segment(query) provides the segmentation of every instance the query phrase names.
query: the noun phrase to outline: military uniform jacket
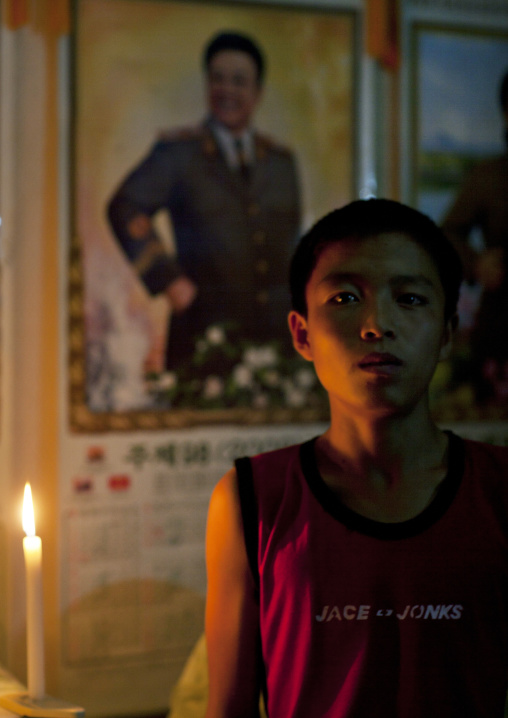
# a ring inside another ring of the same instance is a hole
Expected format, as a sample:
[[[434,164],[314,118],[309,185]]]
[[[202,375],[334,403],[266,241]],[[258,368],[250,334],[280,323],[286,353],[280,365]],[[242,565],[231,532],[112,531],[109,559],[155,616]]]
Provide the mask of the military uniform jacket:
[[[247,179],[228,167],[208,124],[177,131],[160,137],[147,156],[122,183],[109,204],[108,215],[115,235],[121,247],[151,294],[161,293],[179,274],[185,274],[197,284],[204,314],[203,325],[229,319],[231,312],[238,323],[246,325],[256,317],[252,333],[262,332],[275,313],[279,317],[275,324],[285,327],[287,304],[287,268],[299,227],[300,207],[298,183],[294,157],[291,152],[262,135],[255,133],[256,160]],[[151,217],[161,209],[169,211],[176,245],[176,257],[169,254],[154,230],[139,222],[140,215]]]
[[[478,401],[487,401],[499,390],[495,388],[498,382],[502,391],[505,381],[505,365],[508,360],[508,345],[506,341],[506,332],[508,308],[508,153],[502,155],[478,163],[467,176],[461,189],[443,222],[443,229],[456,245],[463,256],[467,279],[474,278],[474,264],[477,256],[467,245],[469,233],[474,228],[480,228],[486,249],[501,248],[504,268],[504,279],[498,289],[484,289],[481,298],[470,337],[473,365],[472,369]],[[499,367],[494,375],[492,368],[492,359]]]
[[[467,176],[459,193],[448,212],[443,222],[443,228],[450,238],[459,247],[467,244],[469,234],[474,227],[480,228],[486,248],[502,247],[506,255],[508,247],[508,153],[478,163]],[[470,267],[466,266],[466,271],[470,271]]]

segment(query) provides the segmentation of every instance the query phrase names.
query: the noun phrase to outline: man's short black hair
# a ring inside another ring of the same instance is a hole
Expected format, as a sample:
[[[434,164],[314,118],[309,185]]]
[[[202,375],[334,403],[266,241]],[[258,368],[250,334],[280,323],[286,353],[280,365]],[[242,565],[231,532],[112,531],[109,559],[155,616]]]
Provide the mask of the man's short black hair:
[[[258,84],[262,84],[265,74],[265,61],[264,56],[258,44],[250,37],[244,34],[232,31],[225,31],[219,33],[212,38],[205,49],[203,60],[205,70],[208,70],[211,61],[216,53],[226,50],[234,50],[243,52],[249,55],[253,60],[256,66]]]
[[[290,289],[293,309],[303,316],[307,316],[306,287],[321,253],[327,246],[349,238],[361,240],[371,236],[393,232],[406,234],[426,250],[436,266],[445,294],[445,321],[451,319],[456,313],[460,287],[463,276],[462,265],[458,253],[439,227],[426,215],[408,206],[392,200],[382,199],[370,199],[355,201],[324,216],[302,237],[293,256],[290,269]]]

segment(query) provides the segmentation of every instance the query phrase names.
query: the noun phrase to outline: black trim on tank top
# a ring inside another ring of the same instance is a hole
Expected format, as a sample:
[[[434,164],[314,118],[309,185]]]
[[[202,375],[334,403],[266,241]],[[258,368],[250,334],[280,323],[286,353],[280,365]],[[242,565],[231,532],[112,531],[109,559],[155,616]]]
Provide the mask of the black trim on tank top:
[[[243,457],[235,460],[235,466],[237,474],[237,481],[243,526],[244,537],[248,561],[257,590],[259,591],[260,580],[258,562],[258,511],[257,498],[255,494],[251,461],[249,457]]]
[[[446,433],[449,438],[448,459],[448,471],[431,503],[420,513],[413,518],[402,522],[392,523],[380,522],[363,516],[350,509],[342,503],[337,495],[326,484],[319,473],[315,453],[315,443],[318,437],[304,443],[300,448],[300,460],[305,479],[312,493],[325,510],[349,529],[378,539],[389,540],[406,539],[420,534],[439,520],[446,512],[451,505],[460,487],[465,467],[465,446],[463,440],[448,430]]]

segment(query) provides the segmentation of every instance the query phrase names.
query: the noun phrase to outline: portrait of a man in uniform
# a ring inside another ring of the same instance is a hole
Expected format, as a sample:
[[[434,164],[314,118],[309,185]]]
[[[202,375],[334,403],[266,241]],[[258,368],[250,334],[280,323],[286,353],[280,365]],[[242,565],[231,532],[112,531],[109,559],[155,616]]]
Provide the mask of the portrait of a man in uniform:
[[[256,110],[262,99],[266,68],[265,54],[257,40],[237,31],[220,31],[211,38],[203,52],[202,64],[205,75],[207,108],[205,118],[198,124],[162,133],[148,154],[129,174],[115,192],[108,206],[108,215],[115,237],[150,295],[162,294],[167,300],[171,313],[164,367],[178,369],[193,357],[196,342],[211,325],[224,325],[237,341],[264,342],[276,339],[289,349],[286,319],[289,308],[286,284],[289,259],[300,229],[300,192],[295,157],[289,149],[253,127]],[[154,228],[152,217],[163,208],[168,212],[172,223],[176,253],[169,253]]]
[[[75,57],[74,172],[74,261],[71,272],[73,307],[82,307],[82,319],[76,315],[75,349],[71,353],[71,421],[78,430],[122,426],[176,427],[242,420],[266,423],[314,420],[319,413],[313,373],[291,347],[287,325],[289,306],[287,279],[289,259],[301,233],[322,213],[351,199],[355,175],[354,110],[355,18],[349,13],[330,10],[194,0],[81,0],[77,5]]]

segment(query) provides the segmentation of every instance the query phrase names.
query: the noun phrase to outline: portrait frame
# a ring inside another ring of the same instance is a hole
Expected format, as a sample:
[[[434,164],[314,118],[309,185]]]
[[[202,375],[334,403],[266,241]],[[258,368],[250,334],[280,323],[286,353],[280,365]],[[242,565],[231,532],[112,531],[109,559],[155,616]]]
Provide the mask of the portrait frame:
[[[118,354],[132,357],[149,334],[159,347],[168,309],[162,300],[148,296],[110,235],[102,205],[121,178],[147,152],[161,126],[177,127],[199,120],[202,76],[199,56],[204,40],[223,27],[251,31],[264,47],[270,63],[270,46],[281,66],[270,89],[270,73],[258,123],[271,136],[284,138],[295,151],[301,176],[303,200],[302,232],[321,215],[353,198],[357,174],[357,81],[359,70],[360,38],[356,2],[316,5],[240,1],[213,3],[201,0],[74,0],[73,69],[71,75],[73,104],[72,123],[71,239],[69,248],[68,323],[69,418],[71,430],[78,432],[150,430],[234,423],[248,425],[296,423],[310,423],[326,419],[329,406],[315,379],[309,379],[309,367],[303,360],[287,369],[302,379],[294,400],[280,391],[274,405],[244,399],[236,405],[224,406],[220,397],[202,404],[175,406],[153,401],[155,387],[164,386],[164,376],[133,375],[125,379],[124,393],[116,389],[115,400],[111,400],[111,386],[93,395],[91,383],[104,352],[104,333],[110,331],[109,340],[118,342]],[[180,77],[174,72],[167,94],[161,99],[161,77],[173,60],[145,52],[147,44],[132,42],[133,36],[149,44],[160,35],[160,23],[175,19],[188,29],[192,10],[200,10],[200,30],[190,42],[181,43]],[[285,84],[283,75],[295,60],[298,44],[295,29],[306,33],[305,61]],[[109,369],[111,385],[127,374],[126,366]],[[119,336],[129,317],[133,317],[137,333],[130,330]],[[110,306],[105,314],[102,292],[108,284]],[[145,18],[151,13],[159,26],[155,33]],[[175,112],[170,102],[171,95],[183,97]],[[310,106],[311,92],[316,101],[303,117],[299,108]],[[313,402],[301,401],[312,385]],[[111,94],[114,90],[118,113],[111,106]],[[286,93],[281,101],[277,95],[284,84]],[[312,35],[321,29],[321,43]],[[123,296],[128,307],[118,310]],[[112,320],[117,336],[111,337]],[[323,78],[316,88],[315,76]],[[138,366],[146,360],[138,356]],[[328,26],[323,40],[322,27]],[[111,305],[116,315],[111,320]]]
[[[439,226],[468,172],[478,162],[503,153],[503,127],[499,104],[499,82],[502,74],[508,67],[508,23],[502,18],[485,26],[478,22],[473,25],[427,19],[414,19],[408,30],[409,67],[406,81],[407,147],[402,173],[407,182],[406,201],[431,217]],[[469,338],[481,295],[481,287],[463,283],[459,304],[459,325],[451,358],[439,364],[431,385],[431,403],[436,420],[446,423],[474,425],[505,421],[506,403],[481,405],[476,401],[474,385],[471,380]],[[480,233],[474,231],[470,241],[481,242]]]

